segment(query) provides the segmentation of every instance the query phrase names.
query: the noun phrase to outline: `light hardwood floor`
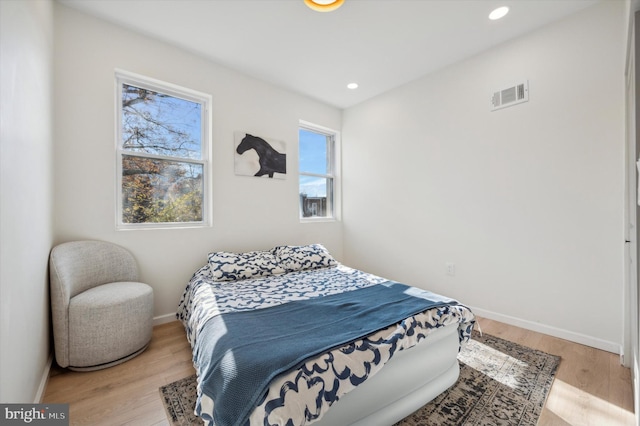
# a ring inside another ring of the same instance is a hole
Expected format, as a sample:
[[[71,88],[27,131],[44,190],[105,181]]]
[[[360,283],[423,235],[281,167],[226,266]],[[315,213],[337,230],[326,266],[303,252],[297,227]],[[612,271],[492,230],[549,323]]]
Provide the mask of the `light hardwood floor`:
[[[43,399],[43,403],[69,403],[71,425],[133,425],[137,426],[168,425],[159,392],[159,387],[194,373],[191,361],[191,351],[181,324],[176,321],[155,327],[150,347],[139,356],[123,364],[100,371],[80,373],[53,367]],[[563,357],[538,426],[590,426],[634,426],[633,404],[630,371],[620,365],[617,355],[479,317],[479,322],[484,333],[495,336]]]

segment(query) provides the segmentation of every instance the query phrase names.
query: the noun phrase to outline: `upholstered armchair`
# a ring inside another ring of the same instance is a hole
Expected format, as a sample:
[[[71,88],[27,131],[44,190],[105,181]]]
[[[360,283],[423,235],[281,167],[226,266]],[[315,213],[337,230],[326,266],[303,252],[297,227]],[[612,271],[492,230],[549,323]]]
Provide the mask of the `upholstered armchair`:
[[[137,264],[131,253],[118,245],[101,241],[76,241],[61,244],[53,248],[50,255],[49,266],[54,345],[56,361],[62,367],[83,371],[95,370],[112,366],[128,360],[143,352],[151,340],[153,311],[153,291],[149,285],[138,282]]]

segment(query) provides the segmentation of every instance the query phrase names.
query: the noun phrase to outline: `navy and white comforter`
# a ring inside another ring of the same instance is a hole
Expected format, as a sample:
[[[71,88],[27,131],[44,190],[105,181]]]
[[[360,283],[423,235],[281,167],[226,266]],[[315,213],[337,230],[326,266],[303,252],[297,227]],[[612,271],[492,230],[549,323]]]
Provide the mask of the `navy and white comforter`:
[[[243,425],[307,425],[320,418],[335,401],[380,370],[395,352],[413,347],[435,329],[457,323],[461,346],[469,340],[475,321],[472,312],[463,305],[455,303],[442,305],[416,314],[366,336],[310,358],[296,368],[275,377],[261,394],[261,398],[249,408],[248,419],[237,424]],[[210,395],[204,390],[210,388],[210,383],[204,383],[203,377],[208,375],[203,366],[202,349],[204,343],[198,340],[208,321],[233,312],[253,311],[285,304],[289,302],[307,300],[361,289],[388,282],[385,279],[342,265],[229,282],[214,280],[209,263],[195,273],[188,285],[180,302],[177,316],[184,324],[188,339],[194,351],[194,365],[198,374],[198,399],[195,413],[214,426],[214,411],[219,409]]]

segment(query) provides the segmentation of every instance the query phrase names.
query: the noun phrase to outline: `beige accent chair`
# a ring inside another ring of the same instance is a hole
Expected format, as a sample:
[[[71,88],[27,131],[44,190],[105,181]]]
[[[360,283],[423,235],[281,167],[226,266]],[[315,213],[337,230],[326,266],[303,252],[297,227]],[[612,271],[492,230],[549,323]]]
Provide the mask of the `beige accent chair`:
[[[137,264],[131,253],[118,245],[101,241],[75,241],[58,245],[52,249],[49,262],[51,299],[54,344],[56,361],[60,366],[74,370],[87,371],[102,369],[124,362],[136,356],[146,349],[151,339],[153,311],[153,291],[149,285],[138,282]]]

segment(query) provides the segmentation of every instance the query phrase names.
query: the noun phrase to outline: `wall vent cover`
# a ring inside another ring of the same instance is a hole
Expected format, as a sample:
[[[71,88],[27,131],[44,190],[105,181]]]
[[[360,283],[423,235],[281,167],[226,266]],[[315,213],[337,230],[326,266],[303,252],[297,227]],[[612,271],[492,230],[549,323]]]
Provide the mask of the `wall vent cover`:
[[[528,80],[524,80],[516,84],[512,85],[500,90],[494,91],[491,100],[491,110],[493,111],[526,102],[529,100]]]

